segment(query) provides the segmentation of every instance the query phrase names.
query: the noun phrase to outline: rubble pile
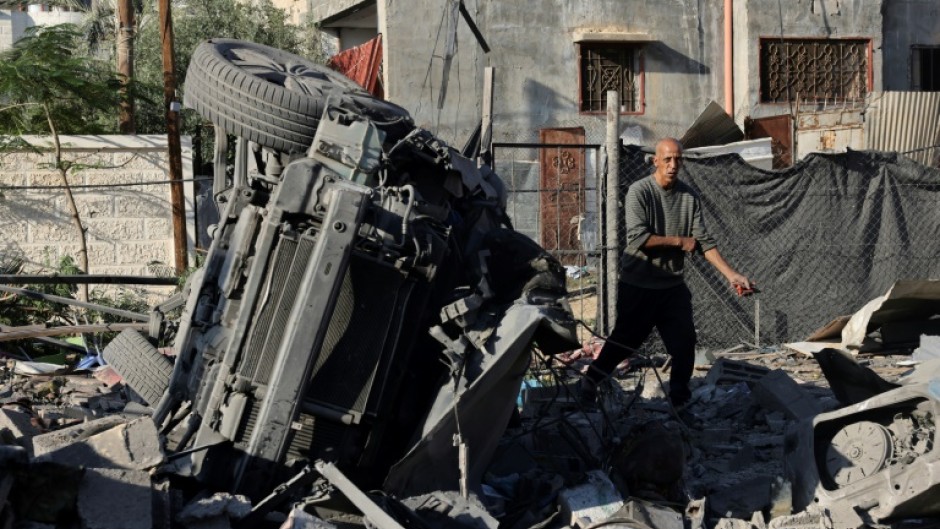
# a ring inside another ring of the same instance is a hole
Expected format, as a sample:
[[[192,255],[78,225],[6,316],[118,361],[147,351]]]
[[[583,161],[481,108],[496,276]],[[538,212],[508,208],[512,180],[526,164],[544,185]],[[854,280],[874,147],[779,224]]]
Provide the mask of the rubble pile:
[[[518,399],[518,416],[504,435],[483,480],[479,502],[466,504],[463,525],[522,528],[544,523],[585,529],[601,522],[659,529],[705,528],[828,527],[842,519],[823,509],[793,513],[792,486],[784,464],[787,432],[799,422],[840,407],[816,362],[789,349],[720,354],[711,365],[699,365],[691,402],[681,410],[672,409],[659,384],[668,382],[668,370],[653,367],[628,370],[621,379],[607,382],[598,405],[584,405],[575,398],[576,378],[532,369]],[[63,375],[20,375],[12,362],[3,370],[0,434],[2,445],[3,527],[86,527],[90,528],[233,527],[253,509],[250,501],[242,496],[202,491],[194,494],[159,471],[168,461],[148,408],[106,368]],[[454,508],[461,495],[444,492],[403,500],[402,505],[413,513]],[[884,356],[866,359],[881,375],[894,379],[906,357]],[[327,523],[296,508],[281,522],[284,527],[320,527]]]

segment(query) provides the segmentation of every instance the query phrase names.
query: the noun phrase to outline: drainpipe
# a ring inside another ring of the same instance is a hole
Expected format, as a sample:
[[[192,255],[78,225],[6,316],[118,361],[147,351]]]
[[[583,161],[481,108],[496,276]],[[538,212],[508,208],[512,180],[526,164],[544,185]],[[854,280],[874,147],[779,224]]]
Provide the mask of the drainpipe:
[[[733,36],[733,26],[732,22],[733,12],[733,0],[724,0],[724,83],[725,105],[726,112],[734,119],[733,94],[733,46],[732,42]]]

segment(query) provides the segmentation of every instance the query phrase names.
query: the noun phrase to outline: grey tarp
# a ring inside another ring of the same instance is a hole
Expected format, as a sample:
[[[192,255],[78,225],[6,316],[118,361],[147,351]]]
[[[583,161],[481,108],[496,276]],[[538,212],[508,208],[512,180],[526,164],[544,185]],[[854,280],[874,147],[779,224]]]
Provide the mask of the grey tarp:
[[[787,170],[767,171],[754,168],[735,155],[686,159],[680,176],[701,194],[706,225],[718,241],[721,253],[738,270],[757,281],[759,287],[761,343],[768,344],[804,339],[809,333],[839,315],[852,313],[871,299],[881,295],[898,279],[940,278],[940,170],[924,166],[896,153],[854,151],[838,154],[813,154]],[[687,260],[686,278],[693,292],[700,346],[718,348],[754,340],[755,298],[738,298],[702,257]],[[650,174],[649,151],[630,146],[621,152],[621,192],[631,182]]]

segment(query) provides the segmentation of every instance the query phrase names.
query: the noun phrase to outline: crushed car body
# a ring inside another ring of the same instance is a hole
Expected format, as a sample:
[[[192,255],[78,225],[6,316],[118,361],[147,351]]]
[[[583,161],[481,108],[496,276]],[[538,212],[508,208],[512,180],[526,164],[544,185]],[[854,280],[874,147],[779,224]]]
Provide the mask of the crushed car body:
[[[230,181],[216,172],[216,193],[223,210],[204,264],[186,286],[187,300],[174,342],[175,362],[161,397],[151,404],[172,461],[164,470],[195,478],[208,487],[245,495],[256,502],[315,463],[335,465],[362,487],[388,486],[402,494],[475,487],[511,414],[532,347],[558,352],[578,346],[567,306],[563,266],[532,241],[512,230],[505,212],[505,191],[499,177],[412,123],[405,110],[372,98],[334,73],[283,52],[255,44],[221,39],[204,43],[195,53],[187,78],[186,102],[226,133],[237,136],[235,176]],[[300,108],[321,110],[299,134],[279,135]],[[131,371],[134,363],[121,358],[126,336],[104,354]],[[255,86],[253,96],[235,100],[226,82]],[[278,98],[266,95],[272,85],[284,95],[283,108],[272,108]],[[235,75],[219,81],[220,71]]]
[[[823,413],[794,425],[787,435],[786,469],[793,485],[793,506],[796,511],[815,506],[826,509],[839,527],[854,527],[906,518],[940,515],[940,453],[936,447],[940,400],[940,371],[936,362],[920,366],[897,387],[879,379],[879,384],[867,384],[878,388],[878,394],[834,411]],[[828,375],[836,392],[839,382]],[[842,384],[860,382],[858,376]],[[869,378],[879,378],[869,372]]]

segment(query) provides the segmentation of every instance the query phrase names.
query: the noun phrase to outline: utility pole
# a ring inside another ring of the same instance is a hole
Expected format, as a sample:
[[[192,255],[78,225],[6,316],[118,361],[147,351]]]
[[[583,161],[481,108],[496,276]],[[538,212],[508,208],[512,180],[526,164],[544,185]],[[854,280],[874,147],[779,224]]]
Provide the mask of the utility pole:
[[[121,77],[122,86],[121,91],[122,96],[120,105],[119,122],[119,129],[122,134],[136,134],[134,101],[127,85],[134,79],[134,40],[136,23],[132,0],[117,0],[118,21],[117,40],[116,38],[118,70]]]
[[[164,83],[164,99],[168,140],[169,168],[175,253],[175,266],[178,274],[182,274],[187,266],[188,250],[185,217],[185,205],[182,181],[182,162],[179,125],[179,116],[180,104],[176,101],[175,90],[176,86],[172,20],[170,0],[158,0],[161,34]]]

